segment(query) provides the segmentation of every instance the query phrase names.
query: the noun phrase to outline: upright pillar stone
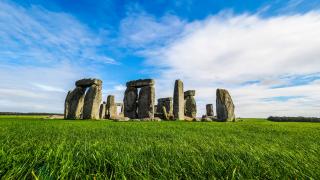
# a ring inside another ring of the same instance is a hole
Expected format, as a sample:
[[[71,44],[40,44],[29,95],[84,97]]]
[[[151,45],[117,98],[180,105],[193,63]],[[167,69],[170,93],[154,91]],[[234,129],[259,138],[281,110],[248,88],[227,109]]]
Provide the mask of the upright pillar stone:
[[[195,119],[197,114],[197,108],[195,98],[194,99],[195,94],[195,90],[190,90],[185,92],[184,91],[185,105],[185,116]]]
[[[206,116],[209,117],[213,117],[214,115],[213,104],[207,104],[206,107]]]
[[[115,97],[113,95],[109,95],[107,98],[106,111],[106,118],[111,119],[115,119],[117,115],[117,107],[115,101]]]
[[[68,91],[65,101],[64,108],[64,119],[67,119],[69,111],[70,97],[71,91]]]
[[[174,119],[179,120],[184,120],[184,97],[183,82],[180,80],[176,80],[175,83],[173,99],[173,111]]]
[[[138,118],[143,119],[145,118],[150,119],[154,119],[154,114],[155,94],[155,90],[154,86],[150,85],[152,86],[145,86],[140,89],[138,103]]]
[[[94,85],[91,85],[87,92],[85,96],[84,105],[83,115],[83,119],[99,119],[99,112],[100,104],[102,100],[102,90],[101,86],[93,84]]]
[[[100,105],[99,118],[102,119],[106,119],[106,102],[104,102]]]
[[[228,91],[224,89],[217,89],[216,94],[216,109],[217,117],[218,121],[234,121],[236,120],[234,112],[235,107],[233,103],[232,99]]]
[[[65,118],[68,119],[81,119],[82,114],[83,110],[84,99],[85,93],[85,89],[81,87],[76,87],[74,90],[69,93],[68,93],[65,104],[66,104],[65,111]]]
[[[133,119],[137,118],[137,108],[138,92],[137,88],[128,86],[125,92],[123,103],[124,105],[124,117],[129,117],[127,118]]]

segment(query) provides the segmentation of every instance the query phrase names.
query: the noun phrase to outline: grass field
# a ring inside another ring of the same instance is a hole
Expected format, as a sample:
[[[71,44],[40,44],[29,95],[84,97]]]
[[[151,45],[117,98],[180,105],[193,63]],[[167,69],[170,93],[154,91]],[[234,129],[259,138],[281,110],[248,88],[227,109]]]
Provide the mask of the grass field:
[[[121,179],[215,179],[291,179],[296,178],[301,179],[320,178],[320,123],[279,123],[256,119],[245,119],[241,122],[231,123],[207,122],[209,123],[193,122],[123,122],[101,121],[89,121],[43,120],[39,117],[25,116],[0,116],[0,177],[4,179],[54,179],[58,178],[67,179],[73,178],[84,179],[104,178]]]

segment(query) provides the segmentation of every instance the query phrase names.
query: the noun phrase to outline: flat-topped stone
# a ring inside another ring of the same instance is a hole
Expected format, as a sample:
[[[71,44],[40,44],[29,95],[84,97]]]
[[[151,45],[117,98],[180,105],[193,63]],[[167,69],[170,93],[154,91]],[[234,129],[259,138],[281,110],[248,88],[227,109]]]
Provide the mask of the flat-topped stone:
[[[184,97],[193,96],[195,96],[195,90],[189,90],[184,92]]]
[[[130,81],[126,83],[126,86],[129,87],[133,87],[138,88],[146,86],[153,86],[155,83],[156,82],[152,79],[140,79],[138,80]]]
[[[94,85],[101,86],[102,85],[102,81],[100,79],[86,78],[87,79],[83,79],[76,81],[75,85],[78,87],[91,87],[89,86]]]

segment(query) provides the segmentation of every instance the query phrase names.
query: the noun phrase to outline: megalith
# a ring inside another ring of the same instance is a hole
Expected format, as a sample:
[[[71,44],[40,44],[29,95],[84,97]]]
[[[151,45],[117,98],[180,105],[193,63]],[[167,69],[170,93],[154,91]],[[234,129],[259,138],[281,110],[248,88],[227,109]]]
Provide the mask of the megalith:
[[[127,117],[131,119],[133,119],[137,118],[137,108],[138,92],[137,88],[128,86],[125,92],[123,103],[124,107],[124,112],[123,112],[125,117]]]
[[[91,85],[87,92],[85,96],[84,102],[83,115],[83,119],[99,119],[99,112],[100,104],[102,100],[102,91],[101,86],[94,84],[92,85]]]
[[[106,109],[106,118],[109,119],[115,119],[117,115],[117,106],[115,102],[115,96],[111,95],[110,94],[107,98]]]
[[[236,120],[234,112],[235,108],[231,97],[228,91],[224,89],[217,89],[216,94],[216,109],[217,117],[218,121],[234,121]]]
[[[99,114],[99,118],[102,119],[106,119],[106,115],[105,117],[106,113],[105,114],[106,110],[106,102],[103,102],[100,106]]]
[[[64,108],[64,119],[67,119],[69,111],[70,97],[71,91],[68,91],[65,101]]]
[[[156,106],[156,112],[159,118],[160,117],[162,119],[168,120],[173,118],[173,101],[172,97],[168,97],[166,98],[159,98],[158,100],[158,104]]]
[[[76,87],[74,90],[69,92],[66,98],[65,107],[65,118],[68,119],[81,119],[82,114],[83,110],[83,106],[85,93],[85,89],[81,87]]]
[[[207,104],[206,107],[206,116],[210,117],[213,116],[214,116],[213,104]]]
[[[154,118],[154,114],[155,94],[155,90],[154,86],[145,86],[140,89],[138,103],[138,118],[140,119],[149,118],[147,119],[152,119]]]
[[[179,79],[175,81],[174,91],[173,98],[173,111],[174,119],[179,120],[184,120],[184,97],[183,82]]]
[[[185,104],[185,116],[195,119],[193,118],[196,118],[197,112],[197,108],[195,98],[194,99],[195,94],[195,90],[191,90],[184,92]]]

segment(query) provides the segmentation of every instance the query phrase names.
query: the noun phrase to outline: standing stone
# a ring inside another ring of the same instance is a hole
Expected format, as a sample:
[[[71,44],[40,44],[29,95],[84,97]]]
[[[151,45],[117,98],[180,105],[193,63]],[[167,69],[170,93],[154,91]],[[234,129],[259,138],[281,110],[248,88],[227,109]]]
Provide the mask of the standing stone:
[[[74,90],[69,93],[68,94],[66,100],[66,106],[65,111],[69,111],[65,114],[66,119],[80,119],[82,115],[83,109],[84,99],[85,93],[85,89],[81,87],[76,87]]]
[[[137,106],[138,92],[137,88],[133,87],[127,87],[126,91],[125,92],[123,103],[124,103],[124,117],[127,117],[131,119],[136,119],[137,117]]]
[[[195,90],[189,90],[184,93],[185,99],[185,116],[195,119],[197,114],[197,108],[195,98],[194,99],[195,94]]]
[[[140,119],[149,118],[147,119],[152,119],[154,118],[154,114],[155,94],[155,90],[154,86],[145,86],[141,88],[139,93],[138,108],[138,118]]]
[[[115,119],[117,115],[117,106],[115,102],[115,97],[113,95],[109,95],[107,98],[106,111],[106,118],[109,119]]]
[[[178,120],[184,120],[184,97],[183,82],[180,80],[176,80],[175,83],[173,99],[173,114],[175,119]]]
[[[105,119],[106,118],[105,113],[106,115],[105,111],[106,113],[106,103],[104,102],[100,105],[99,118],[101,119]]]
[[[100,105],[102,98],[102,94],[101,90],[102,90],[101,86],[100,86],[93,84],[88,90],[85,96],[83,114],[83,119],[99,119],[99,111]]]
[[[217,119],[220,121],[234,121],[236,120],[234,112],[235,107],[233,103],[232,99],[228,91],[224,89],[217,89],[216,94],[216,107]]]
[[[69,111],[70,97],[71,91],[68,91],[68,93],[65,100],[64,109],[64,119],[67,119]]]
[[[213,104],[207,104],[206,107],[206,116],[210,117],[213,116],[214,116]]]
[[[162,98],[158,99],[158,104],[155,109],[156,109],[157,114],[160,118],[168,120],[173,117],[173,101],[172,97],[167,97],[169,98]],[[165,113],[164,112],[163,108],[165,108]],[[166,112],[167,115],[165,115]]]

